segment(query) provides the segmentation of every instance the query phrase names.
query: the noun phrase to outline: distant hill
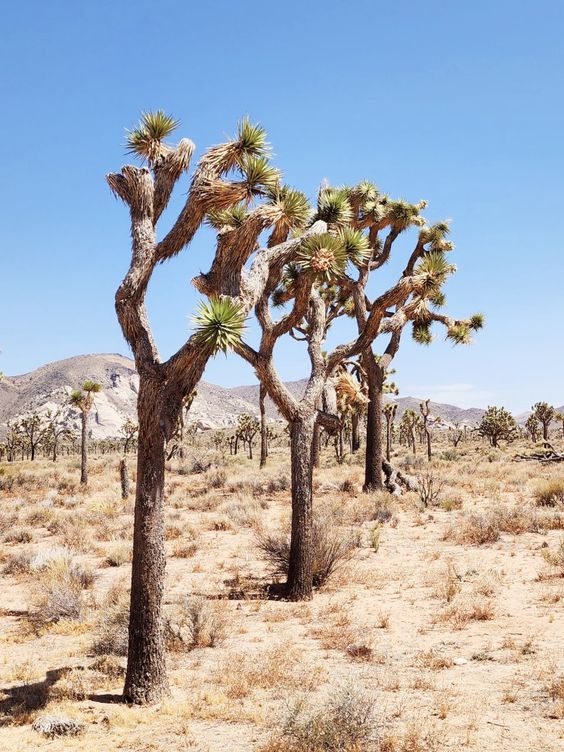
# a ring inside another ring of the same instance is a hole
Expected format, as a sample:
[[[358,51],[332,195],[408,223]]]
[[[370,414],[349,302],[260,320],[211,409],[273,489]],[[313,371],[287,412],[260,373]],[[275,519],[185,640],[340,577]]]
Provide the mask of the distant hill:
[[[91,425],[94,438],[116,437],[125,417],[135,418],[139,379],[131,359],[118,354],[93,354],[77,356],[45,365],[30,373],[12,377],[5,377],[0,383],[0,426],[30,411],[44,412],[62,405],[72,427],[79,427],[79,415],[68,407],[68,398],[72,390],[78,388],[87,378],[102,383],[103,390],[96,397]],[[200,429],[227,428],[235,424],[239,415],[243,413],[258,414],[259,386],[255,384],[227,388],[200,381],[190,413],[190,421],[197,423]],[[476,408],[463,409],[453,405],[430,402],[431,414],[450,424],[456,423],[474,425],[481,420],[484,410]],[[401,397],[395,400],[398,405],[397,420],[408,407],[418,411],[421,398]],[[306,379],[285,383],[289,390],[299,398],[305,389]],[[267,416],[276,420],[278,414],[272,402],[267,398]],[[519,419],[526,420],[526,413]]]

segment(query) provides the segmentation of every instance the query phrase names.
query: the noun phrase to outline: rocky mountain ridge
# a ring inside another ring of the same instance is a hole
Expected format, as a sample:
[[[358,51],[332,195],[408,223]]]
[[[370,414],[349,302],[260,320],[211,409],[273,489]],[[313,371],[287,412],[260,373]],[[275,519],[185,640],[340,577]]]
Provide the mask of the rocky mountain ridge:
[[[68,406],[69,394],[89,378],[102,384],[102,392],[96,396],[91,423],[93,437],[99,439],[117,436],[126,417],[135,418],[138,387],[139,380],[132,360],[119,354],[93,354],[77,356],[45,365],[27,374],[4,378],[0,383],[0,427],[26,413],[62,409],[69,426],[79,428],[79,415]],[[201,381],[197,388],[197,395],[191,408],[189,420],[203,430],[225,428],[235,425],[239,415],[243,413],[259,414],[258,404],[259,386],[255,385],[227,388]],[[477,408],[464,409],[451,405],[431,402],[431,413],[450,424],[457,423],[475,425],[485,411]],[[409,408],[418,410],[420,399],[409,397],[396,398],[398,405],[397,419]],[[302,395],[306,380],[287,382],[287,387],[297,396]],[[271,401],[267,399],[267,416],[274,420],[279,417],[275,407]]]

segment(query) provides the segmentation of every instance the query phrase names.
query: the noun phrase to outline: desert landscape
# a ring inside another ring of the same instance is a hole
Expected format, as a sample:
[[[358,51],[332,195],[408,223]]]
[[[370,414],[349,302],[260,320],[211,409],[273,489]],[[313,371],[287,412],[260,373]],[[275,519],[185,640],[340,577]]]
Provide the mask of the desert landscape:
[[[88,488],[79,483],[80,455],[2,463],[0,478],[3,509],[0,632],[2,641],[0,738],[4,749],[33,750],[43,745],[31,724],[44,717],[69,718],[82,728],[79,736],[52,736],[48,748],[104,750],[217,749],[228,745],[235,750],[376,749],[391,752],[450,749],[559,750],[564,736],[563,610],[564,588],[564,479],[558,463],[513,460],[536,449],[524,436],[495,450],[473,430],[459,439],[451,421],[433,430],[433,457],[429,463],[419,437],[415,454],[396,437],[391,460],[424,485],[397,498],[386,491],[362,494],[362,453],[349,451],[339,460],[330,441],[315,474],[316,520],[325,547],[319,555],[333,569],[309,603],[292,603],[280,598],[272,585],[284,578],[267,545],[269,538],[287,534],[290,520],[288,438],[274,418],[268,420],[275,434],[265,468],[244,449],[230,455],[228,436],[237,430],[237,412],[252,404],[241,399],[222,415],[232,426],[199,429],[167,464],[165,532],[167,567],[164,607],[170,695],[156,707],[134,709],[119,703],[126,661],[133,499],[122,500],[118,467],[123,445],[103,449],[114,428],[114,413],[105,407],[123,393],[123,379],[135,377],[129,361],[112,356],[93,356],[68,360],[19,380],[5,379],[0,390],[5,407],[19,384],[30,384],[26,396],[41,411],[53,406],[66,380],[83,378],[85,370],[105,382],[92,424],[100,433],[92,442]],[[553,447],[564,450],[561,430],[553,424]],[[125,454],[135,484],[134,446]],[[430,499],[424,496],[428,477],[437,482]],[[205,389],[200,400],[209,405],[215,389]]]
[[[562,248],[564,5],[553,0],[497,2],[286,0],[282,3],[123,0],[92,3],[30,1],[6,4],[0,59],[3,160],[0,295],[0,752],[443,752],[559,752],[564,749],[564,438]]]

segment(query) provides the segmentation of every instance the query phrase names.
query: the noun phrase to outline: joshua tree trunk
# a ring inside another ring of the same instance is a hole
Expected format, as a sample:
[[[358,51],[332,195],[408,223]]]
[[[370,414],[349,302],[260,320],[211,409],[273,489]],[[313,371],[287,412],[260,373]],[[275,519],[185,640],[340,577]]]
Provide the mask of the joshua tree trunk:
[[[321,426],[316,422],[314,429],[312,448],[312,462],[314,468],[318,468],[320,464],[320,440]]]
[[[165,665],[164,631],[161,613],[165,578],[164,503],[165,453],[167,438],[179,417],[182,401],[168,399],[165,410],[162,382],[141,376],[138,401],[139,429],[135,511],[127,672],[123,694],[126,701],[140,704],[157,702],[168,690]]]
[[[287,596],[291,601],[308,600],[312,598],[313,584],[312,539],[313,534],[312,499],[313,442],[315,421],[315,415],[304,419],[299,417],[290,426],[291,444],[291,480],[292,502],[292,523],[289,567],[287,585]]]
[[[81,413],[81,476],[80,483],[87,486],[88,480],[87,462],[88,456],[87,426],[88,413],[83,410]]]
[[[125,457],[120,460],[120,475],[121,491],[122,499],[125,500],[129,497],[130,489],[129,477],[127,463]]]
[[[365,369],[368,387],[368,395],[369,401],[367,413],[367,427],[365,461],[365,478],[363,488],[364,492],[383,491],[382,470],[383,449],[382,444],[382,398],[385,375],[384,370],[377,364],[371,351],[362,354],[362,364]]]
[[[351,449],[352,453],[357,452],[360,448],[360,417],[357,413],[353,413],[351,417]]]
[[[266,418],[265,404],[264,403],[266,395],[266,388],[261,384],[259,390],[259,397],[261,441],[260,464],[261,468],[265,466],[268,454],[268,440]]]

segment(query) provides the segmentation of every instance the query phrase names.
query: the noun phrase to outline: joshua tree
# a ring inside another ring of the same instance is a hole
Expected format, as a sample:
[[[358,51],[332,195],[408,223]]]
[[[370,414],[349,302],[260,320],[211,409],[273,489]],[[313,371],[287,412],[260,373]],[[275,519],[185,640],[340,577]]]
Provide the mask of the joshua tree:
[[[268,456],[268,431],[266,419],[265,399],[267,395],[266,390],[262,384],[259,385],[259,399],[260,421],[261,442],[260,461],[260,468],[262,468],[266,465],[266,461]]]
[[[429,462],[432,456],[431,441],[432,438],[429,424],[430,414],[430,398],[420,403],[420,411],[422,418],[422,427],[424,434],[426,442],[427,448],[427,455]]]
[[[538,402],[533,405],[532,410],[532,415],[542,424],[543,438],[546,442],[549,437],[549,427],[555,416],[556,411],[554,407],[545,402]]]
[[[416,452],[416,430],[421,420],[419,415],[412,409],[408,407],[403,414],[400,423],[400,431],[404,438],[407,445],[412,451],[415,456]]]
[[[247,446],[249,453],[249,459],[253,459],[252,446],[254,438],[260,429],[260,424],[258,420],[249,414],[243,414],[238,417],[238,421],[236,429],[236,436],[243,444]]]
[[[518,435],[518,430],[517,425],[512,415],[502,407],[489,406],[482,418],[477,430],[480,436],[487,437],[493,447],[498,447],[500,439],[511,443]]]
[[[409,320],[430,337],[429,326],[436,319],[447,326],[448,336],[455,341],[467,341],[473,328],[479,328],[482,319],[454,320],[429,311],[424,301],[434,301],[442,284],[455,268],[445,260],[444,252],[452,246],[436,247],[435,235],[419,215],[422,204],[414,205],[384,197],[369,183],[351,188],[335,189],[324,186],[319,192],[316,212],[309,222],[307,203],[302,195],[283,189],[274,198],[296,217],[298,209],[309,229],[297,239],[298,249],[292,258],[289,253],[284,262],[263,263],[265,284],[260,291],[255,309],[262,335],[258,350],[240,341],[234,349],[251,364],[290,428],[292,487],[292,522],[287,595],[294,600],[311,597],[312,473],[316,424],[321,424],[331,432],[339,429],[333,380],[342,364],[353,356],[369,351],[375,338],[384,333],[394,334]],[[366,289],[370,273],[382,264],[372,265],[369,259],[389,256],[393,242],[401,230],[415,224],[422,227],[417,243],[399,280],[372,302],[367,301]],[[284,386],[274,366],[273,353],[277,341],[287,333],[306,343],[311,366],[307,386],[301,399],[296,399]],[[197,277],[196,286],[203,294],[228,296],[235,302],[245,299],[249,286],[244,272],[236,278],[226,273],[229,267],[224,258],[210,274]],[[248,258],[259,240],[252,223],[257,217],[255,212],[225,213],[213,222],[220,231],[219,241],[230,238],[245,250],[244,259]],[[326,354],[322,348],[329,326],[340,315],[353,315],[359,332],[357,338]],[[271,305],[289,304],[290,310],[278,321],[273,320]],[[289,228],[287,220],[273,234],[279,242],[288,236]],[[381,247],[377,235],[386,227],[389,232]]]
[[[538,420],[534,414],[529,415],[525,424],[525,429],[529,435],[533,443],[537,443],[540,425]]]
[[[70,403],[79,410],[81,417],[81,484],[87,485],[88,481],[87,461],[88,459],[88,418],[94,402],[94,394],[101,392],[101,385],[88,379],[83,384],[81,390],[73,391],[70,397]]]
[[[123,438],[123,450],[124,454],[127,454],[130,446],[134,441],[139,429],[138,424],[129,418],[127,418],[122,425],[120,429],[120,433]]]
[[[49,426],[44,417],[36,413],[24,416],[20,420],[18,426],[19,430],[24,438],[30,453],[30,460],[35,460],[37,449],[47,434]]]
[[[564,412],[555,412],[554,416],[554,420],[557,421],[561,423],[561,427],[562,437],[564,437]]]
[[[61,408],[53,412],[49,410],[46,414],[46,418],[48,423],[45,438],[49,443],[52,455],[52,461],[56,462],[60,443],[70,437],[72,432],[66,424]]]
[[[170,230],[158,241],[157,224],[180,177],[189,170],[194,144],[183,138],[176,147],[164,142],[179,124],[162,112],[143,114],[140,125],[128,135],[129,150],[146,161],[146,167],[125,166],[120,173],[106,176],[111,189],[128,205],[131,223],[132,251],[130,267],[116,294],[116,310],[124,336],[132,349],[140,379],[138,402],[139,430],[128,661],[124,693],[127,700],[138,703],[157,701],[167,690],[162,612],[165,559],[163,531],[163,500],[166,445],[176,431],[185,398],[194,390],[211,355],[235,345],[243,333],[245,317],[258,301],[267,283],[270,269],[291,261],[300,249],[303,237],[284,242],[296,218],[296,193],[279,187],[279,172],[269,164],[265,130],[242,120],[236,138],[205,151],[190,178],[186,200]],[[187,247],[205,220],[221,228],[209,272],[194,280],[198,289],[210,299],[201,305],[195,319],[196,331],[179,350],[165,362],[161,362],[144,307],[147,287],[157,265],[171,259]],[[267,248],[257,248],[258,237],[269,227],[273,228]],[[251,201],[262,198],[262,203],[248,212]],[[254,252],[255,258],[249,269],[245,266]]]
[[[393,424],[397,410],[397,403],[393,402],[387,402],[383,408],[383,412],[386,423],[386,458],[388,462],[390,462],[393,437]]]

